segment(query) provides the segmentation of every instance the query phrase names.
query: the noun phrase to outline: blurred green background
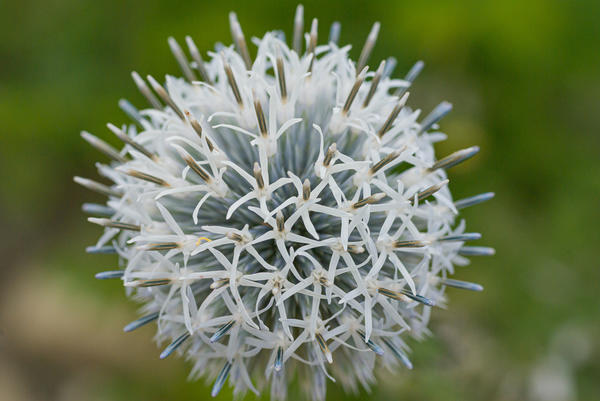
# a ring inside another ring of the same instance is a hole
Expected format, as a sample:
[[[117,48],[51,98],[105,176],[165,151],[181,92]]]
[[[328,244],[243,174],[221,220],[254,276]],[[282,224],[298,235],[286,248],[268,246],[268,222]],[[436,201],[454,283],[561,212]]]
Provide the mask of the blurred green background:
[[[417,59],[427,63],[412,92],[411,104],[427,112],[443,99],[453,102],[455,109],[441,124],[450,139],[439,145],[439,155],[477,143],[483,149],[475,159],[450,171],[451,185],[456,198],[495,190],[496,200],[465,211],[469,229],[484,233],[482,244],[497,247],[496,257],[473,259],[472,266],[458,269],[458,278],[482,283],[487,290],[480,294],[451,291],[449,309],[434,311],[434,337],[413,347],[414,371],[383,372],[373,391],[347,398],[332,384],[327,399],[420,400],[600,400],[600,272],[598,258],[600,211],[600,2],[596,1],[371,1],[304,1],[306,18],[319,17],[321,38],[326,37],[331,21],[342,21],[341,42],[356,44],[351,53],[355,59],[374,20],[383,24],[370,64],[392,54],[399,60],[395,76],[402,76]],[[83,128],[112,142],[104,123],[127,121],[116,105],[122,96],[141,106],[144,101],[129,78],[130,70],[161,76],[180,73],[165,41],[170,34],[181,40],[190,33],[200,48],[208,51],[216,41],[230,42],[227,11],[236,10],[247,37],[262,35],[266,30],[280,28],[290,37],[295,3],[283,1],[214,2],[184,1],[130,1],[32,0],[0,3],[0,191],[0,399],[6,400],[198,400],[210,397],[204,382],[186,382],[189,366],[176,357],[160,362],[150,327],[126,335],[120,328],[136,317],[136,305],[126,299],[117,282],[95,282],[93,273],[115,267],[115,257],[86,255],[83,248],[95,242],[100,230],[86,223],[79,207],[83,201],[99,199],[72,183],[72,175],[95,176],[93,161],[101,157],[78,136]],[[231,399],[229,389],[218,398]]]

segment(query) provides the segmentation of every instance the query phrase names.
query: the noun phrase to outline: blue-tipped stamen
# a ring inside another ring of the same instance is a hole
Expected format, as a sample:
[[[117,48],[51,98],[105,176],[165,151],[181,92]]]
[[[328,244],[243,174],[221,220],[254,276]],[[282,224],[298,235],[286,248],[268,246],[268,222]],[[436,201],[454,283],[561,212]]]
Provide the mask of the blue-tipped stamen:
[[[464,241],[477,240],[481,238],[481,234],[479,233],[461,233],[463,234],[451,235],[439,238],[438,241],[445,242]]]
[[[490,247],[478,246],[464,246],[458,250],[458,254],[465,256],[491,256],[495,254],[495,249]]]
[[[84,212],[91,215],[109,217],[113,216],[115,214],[115,210],[110,207],[104,205],[92,203],[84,203],[82,206],[83,213]]]
[[[333,22],[330,28],[329,36],[328,40],[330,44],[331,43],[337,44],[339,40],[341,29],[341,25],[338,21],[334,21],[336,22]]]
[[[412,370],[413,366],[411,362],[405,353],[396,347],[389,339],[384,337],[385,338],[382,338],[387,347],[390,348],[392,352],[407,368]]]
[[[394,57],[388,57],[385,61],[385,65],[384,70],[382,76],[384,78],[391,76],[397,64],[397,59]]]
[[[86,252],[92,254],[115,254],[117,253],[116,249],[112,246],[99,246],[101,247],[95,246],[88,246],[90,247],[86,247]]]
[[[439,104],[439,105],[435,107],[429,115],[425,117],[421,123],[421,128],[419,133],[427,132],[431,128],[437,123],[446,115],[452,110],[452,104],[448,102],[444,101]]]
[[[279,346],[277,349],[274,363],[274,367],[275,371],[280,371],[283,365],[283,347]]]
[[[454,203],[456,209],[461,209],[481,203],[491,199],[495,196],[495,192],[487,192],[470,197],[459,200]]]
[[[460,150],[453,153],[435,162],[428,170],[433,171],[440,169],[447,169],[463,162],[469,159],[479,152],[480,148],[478,146],[474,146],[469,148]]]
[[[231,362],[227,361],[218,376],[214,384],[212,389],[211,394],[212,397],[216,397],[222,388],[227,379],[230,372],[232,366]]]
[[[97,273],[95,276],[96,279],[102,279],[100,280],[109,279],[120,278],[124,275],[124,270],[115,270],[113,271],[108,271]]]
[[[232,320],[231,321],[227,323],[220,328],[214,333],[210,339],[210,342],[213,343],[219,341],[223,336],[229,332],[235,323],[235,322],[236,321]]]
[[[160,313],[156,312],[142,317],[126,325],[123,329],[124,332],[130,332],[136,330],[136,329],[145,325],[157,319]]]
[[[473,291],[479,291],[477,292],[483,291],[483,286],[480,285],[480,284],[463,281],[452,279],[444,279],[440,281],[443,285],[455,288],[468,290]]]
[[[140,125],[142,125],[143,118],[136,107],[131,104],[128,100],[124,99],[120,99],[118,103],[119,108],[133,121],[139,124]]]
[[[372,339],[366,340],[366,335],[362,330],[358,330],[358,334],[363,338],[363,340],[368,347],[376,354],[380,356],[381,356],[385,353],[384,352],[383,348],[378,345],[371,340]]]
[[[423,304],[427,306],[435,306],[435,302],[432,300],[421,295],[415,295],[410,291],[402,289],[400,292],[393,291],[385,288],[380,287],[378,290],[379,293],[387,297],[400,301],[407,302],[406,298]]]
[[[164,359],[168,357],[170,355],[179,347],[190,337],[190,333],[186,332],[177,338],[170,344],[166,347],[160,355],[160,359]]]

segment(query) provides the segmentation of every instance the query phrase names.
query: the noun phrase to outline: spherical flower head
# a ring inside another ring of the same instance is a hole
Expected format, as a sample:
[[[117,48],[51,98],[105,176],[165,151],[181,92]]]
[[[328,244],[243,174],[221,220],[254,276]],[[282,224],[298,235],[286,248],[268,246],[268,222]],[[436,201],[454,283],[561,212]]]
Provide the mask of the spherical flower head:
[[[227,382],[237,394],[269,388],[273,399],[285,399],[289,381],[297,379],[311,399],[324,400],[327,378],[352,391],[374,384],[376,366],[412,368],[405,339],[409,336],[419,339],[426,335],[431,308],[445,304],[445,287],[481,290],[479,285],[449,278],[455,266],[468,263],[464,256],[493,254],[492,248],[464,245],[481,235],[465,232],[465,221],[457,221],[458,210],[491,198],[491,192],[454,202],[449,189],[446,169],[477,154],[477,146],[437,159],[432,145],[446,137],[437,130],[440,119],[452,109],[445,101],[424,118],[407,104],[409,87],[424,65],[419,61],[403,79],[392,78],[395,61],[391,57],[371,69],[366,65],[380,29],[375,23],[356,63],[347,56],[351,46],[338,46],[340,26],[334,23],[328,41],[319,41],[317,20],[312,21],[309,33],[304,33],[302,6],[297,7],[291,48],[279,30],[251,40],[257,48],[254,60],[235,14],[229,14],[234,45],[220,45],[203,57],[190,37],[185,39],[191,61],[173,37],[168,42],[185,78],[167,77],[164,86],[149,75],[146,80],[134,72],[133,79],[151,107],[140,110],[124,100],[119,103],[134,124],[108,127],[125,145],[120,151],[85,131],[82,137],[112,160],[97,167],[107,184],[77,177],[75,181],[108,197],[106,204],[84,204],[84,210],[95,216],[88,220],[104,227],[104,233],[89,252],[118,254],[122,268],[97,274],[98,278],[121,278],[128,293],[143,304],[143,316],[125,327],[127,332],[153,322],[157,326],[157,342],[167,344],[159,357],[180,353],[193,363],[192,376],[204,376],[213,381],[212,396],[216,395]]]

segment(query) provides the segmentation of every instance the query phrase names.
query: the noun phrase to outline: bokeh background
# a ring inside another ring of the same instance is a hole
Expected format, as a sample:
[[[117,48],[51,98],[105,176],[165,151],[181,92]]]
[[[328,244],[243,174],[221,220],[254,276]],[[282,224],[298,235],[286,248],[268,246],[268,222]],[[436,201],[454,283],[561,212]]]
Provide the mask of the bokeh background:
[[[482,283],[487,290],[480,294],[451,291],[448,311],[435,311],[432,324],[435,336],[421,344],[413,343],[414,371],[383,372],[373,390],[347,398],[332,384],[327,399],[420,400],[600,400],[600,272],[598,260],[600,209],[600,1],[505,0],[501,1],[304,1],[306,18],[319,17],[321,38],[326,37],[332,20],[342,21],[341,41],[356,44],[351,53],[356,58],[373,21],[382,21],[382,30],[370,63],[393,54],[398,60],[396,75],[401,77],[416,60],[423,59],[427,66],[412,90],[411,104],[427,112],[443,99],[453,102],[455,109],[441,124],[449,139],[438,146],[440,155],[477,143],[483,149],[476,158],[451,170],[451,185],[457,198],[485,191],[496,191],[495,200],[465,211],[469,229],[485,233],[481,244],[497,247],[495,258],[474,258],[471,266],[459,269],[458,278]],[[72,175],[95,176],[93,161],[101,157],[78,136],[82,128],[114,143],[104,123],[126,121],[116,104],[122,96],[141,106],[144,101],[129,78],[132,69],[157,76],[180,73],[165,41],[170,34],[181,40],[190,33],[201,49],[208,50],[217,41],[231,42],[226,13],[235,8],[247,37],[261,35],[266,29],[283,29],[290,38],[295,1],[131,1],[32,0],[0,4],[0,400],[202,400],[210,397],[205,383],[186,381],[189,366],[176,357],[160,362],[150,327],[125,335],[121,327],[136,317],[136,305],[126,299],[117,282],[97,282],[93,274],[116,266],[114,257],[87,255],[83,249],[95,241],[101,230],[85,222],[80,203],[99,199],[73,183]],[[231,399],[229,389],[218,398]]]

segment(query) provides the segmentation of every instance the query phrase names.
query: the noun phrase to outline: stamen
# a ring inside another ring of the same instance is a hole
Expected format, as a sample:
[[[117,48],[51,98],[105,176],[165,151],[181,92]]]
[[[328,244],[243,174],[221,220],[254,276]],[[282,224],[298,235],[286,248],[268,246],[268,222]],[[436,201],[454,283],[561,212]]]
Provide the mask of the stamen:
[[[229,332],[235,323],[235,322],[236,321],[232,320],[231,321],[227,323],[217,330],[210,339],[210,343],[213,343],[219,341],[223,336]]]
[[[201,78],[206,82],[210,84],[212,83],[209,77],[206,69],[205,64],[198,49],[193,40],[190,36],[186,36],[186,42],[191,55],[196,64],[196,68],[200,74]]]
[[[124,273],[124,270],[116,270],[114,271],[108,271],[97,273],[95,276],[96,279],[100,279],[102,280],[109,279],[122,278]]]
[[[103,184],[101,184],[95,181],[77,176],[74,177],[74,182],[78,183],[86,188],[104,195],[110,197],[121,197],[122,193]]]
[[[378,345],[374,343],[371,339],[367,340],[366,338],[366,334],[361,330],[357,330],[358,334],[362,337],[368,347],[374,352],[378,355],[381,356],[384,354],[384,350]]]
[[[88,214],[96,215],[100,215],[109,217],[114,215],[117,212],[112,208],[105,205],[90,203],[84,203],[82,206],[82,211]]]
[[[188,154],[184,154],[186,155],[182,155],[182,157],[186,163],[201,179],[207,183],[209,183],[212,181],[212,177],[199,165],[195,162],[195,160]]]
[[[97,218],[92,217],[88,218],[89,222],[100,225],[105,227],[116,228],[126,230],[136,231],[140,231],[141,227],[138,225],[122,222],[112,220],[104,218]]]
[[[259,165],[256,161],[254,164],[253,171],[255,179],[256,179],[257,185],[260,190],[264,189],[265,185],[264,184],[264,180],[262,175],[262,171]]]
[[[437,123],[446,115],[452,110],[452,104],[443,100],[428,116],[426,116],[421,123],[421,127],[418,133],[423,133],[429,130],[433,125]]]
[[[185,77],[191,82],[197,80],[196,76],[189,66],[189,63],[184,53],[181,48],[177,42],[173,37],[168,37],[168,43],[171,50]]]
[[[341,30],[341,26],[340,22],[336,21],[334,22],[333,22],[330,28],[329,39],[328,37],[328,42],[331,43],[337,44],[339,40]]]
[[[439,282],[443,285],[455,288],[468,290],[472,291],[476,291],[478,292],[483,291],[483,286],[480,285],[480,284],[463,281],[451,279],[444,279]]]
[[[170,186],[167,182],[160,178],[153,176],[149,174],[145,173],[135,170],[130,170],[126,172],[127,175],[156,184],[162,186]]]
[[[170,344],[166,347],[160,355],[160,359],[164,359],[167,357],[180,346],[190,337],[190,333],[186,332],[177,338]]]
[[[163,243],[149,244],[145,249],[149,251],[163,251],[168,250],[175,249],[180,247],[180,244],[176,242],[165,242]]]
[[[323,337],[320,333],[316,333],[315,336],[317,342],[321,350],[330,364],[333,362],[332,357],[332,355],[328,347],[326,342]]]
[[[137,108],[132,105],[128,100],[124,99],[119,99],[118,104],[119,108],[133,121],[143,127],[143,123],[144,119]]]
[[[402,240],[400,241],[394,241],[393,243],[393,247],[396,248],[415,248],[424,247],[430,244],[426,241],[416,240]]]
[[[124,133],[121,129],[110,123],[108,123],[107,126],[121,141],[127,144],[146,156],[147,157],[152,159],[156,159],[156,156],[150,152],[144,147],[140,144],[136,142],[130,137]]]
[[[409,93],[405,93],[400,99],[388,117],[386,121],[380,129],[377,135],[381,138],[385,133],[391,129],[393,124],[395,120],[406,103]]]
[[[482,235],[479,233],[461,233],[463,234],[451,235],[439,238],[438,237],[438,241],[443,242],[453,242],[457,241],[457,242],[481,239]]]
[[[276,355],[274,363],[274,367],[275,371],[280,371],[282,367],[283,363],[283,347],[279,346],[277,349]]]
[[[123,286],[130,287],[144,288],[151,287],[160,286],[164,285],[168,285],[172,283],[172,279],[168,279],[164,278],[166,279],[147,279],[135,280],[130,282],[126,282]]]
[[[353,209],[358,209],[369,204],[372,204],[377,202],[384,198],[385,198],[386,194],[384,193],[377,193],[354,203],[352,206]]]
[[[154,90],[159,96],[178,116],[181,120],[185,121],[184,115],[182,112],[172,99],[167,92],[152,76],[148,75],[147,77],[148,81],[151,85]]]
[[[369,104],[372,98],[376,92],[377,87],[380,81],[384,71],[386,65],[386,61],[384,59],[380,64],[371,82],[371,85],[368,92],[366,97],[362,105],[363,108],[366,108]]]
[[[293,47],[294,51],[299,55],[301,54],[302,42],[303,28],[304,24],[303,17],[303,5],[297,5],[294,21],[294,26]]]
[[[458,254],[465,256],[490,256],[495,255],[495,249],[490,247],[476,246],[464,246],[458,250]]]
[[[307,55],[314,54],[316,48],[318,36],[318,21],[315,17],[312,21],[307,51]],[[311,68],[312,66],[312,61],[311,63]]]
[[[157,319],[160,313],[156,312],[142,317],[126,325],[123,329],[124,332],[130,332],[147,324]]]
[[[407,302],[406,298],[423,304],[429,306],[435,306],[435,304],[432,300],[421,295],[414,294],[410,291],[404,289],[399,292],[394,291],[379,287],[378,290],[379,293],[387,297],[400,301]]]
[[[449,180],[447,179],[439,183],[431,186],[419,192],[418,191],[417,198],[419,203],[431,196],[437,192],[443,187],[448,184]],[[414,205],[414,198],[411,198],[410,202]]]
[[[214,146],[208,137],[203,135],[203,131],[201,126],[199,122],[192,116],[190,112],[186,110],[185,114],[192,127],[196,133],[200,138],[200,139],[205,138],[208,147],[211,152],[214,150]]]
[[[243,108],[243,101],[234,75],[230,65],[226,61],[223,53],[221,53],[223,65],[225,72],[227,76],[228,82],[231,88],[235,98],[240,108]]]
[[[86,247],[86,253],[93,254],[114,254],[118,253],[114,246],[109,245],[107,246],[102,246],[100,247],[96,246],[92,246]]]
[[[397,59],[393,57],[388,57],[385,61],[385,67],[383,72],[382,77],[390,77],[392,74],[397,64]],[[395,95],[398,96],[398,94]]]
[[[254,95],[254,106],[257,119],[257,121],[260,132],[263,137],[267,137],[268,135],[267,125],[264,113],[261,105],[259,100]],[[273,118],[273,116],[270,117]]]
[[[399,157],[401,151],[394,151],[386,156],[386,157],[382,159],[370,168],[370,174],[373,175],[375,174],[381,169]]]
[[[388,338],[384,337],[382,337],[383,342],[390,348],[395,356],[409,369],[413,369],[413,366],[411,362],[403,351],[399,350]]]
[[[342,115],[346,116],[365,78],[369,66],[365,66],[362,70],[357,76],[354,84],[349,93],[345,103],[342,110]]]
[[[472,157],[479,152],[479,146],[474,146],[469,148],[457,151],[439,160],[432,165],[432,166],[427,170],[431,172],[439,169],[446,169],[456,165]]]
[[[287,100],[287,92],[285,75],[283,58],[279,55],[277,56],[276,62],[277,74],[278,82],[280,90],[281,97],[284,102]]]
[[[229,239],[236,242],[240,242],[243,241],[243,237],[239,234],[234,232],[230,232],[226,235],[228,239]]]
[[[132,71],[131,75],[138,89],[151,105],[153,107],[158,110],[162,110],[163,106],[152,92],[143,79],[139,75],[136,71]]]
[[[227,361],[229,362],[226,362],[223,368],[219,374],[211,391],[211,395],[212,397],[216,397],[222,388],[224,384],[227,379],[232,366],[231,362]]]
[[[232,35],[233,39],[238,51],[242,57],[244,61],[247,70],[251,70],[252,64],[243,32],[239,23],[237,16],[234,12],[230,12],[229,17]]]
[[[357,65],[357,71],[361,70],[365,67],[369,57],[377,39],[380,27],[380,22],[375,22],[368,36],[364,46],[361,52]]]
[[[120,155],[118,151],[107,143],[86,131],[81,131],[81,137],[91,145],[95,148],[109,157],[121,163],[126,163],[127,159]]]
[[[230,280],[228,279],[230,278],[225,278],[217,280],[216,280],[210,285],[210,289],[217,289],[222,287],[228,284]]]
[[[409,82],[410,84],[409,86],[398,88],[394,95],[398,96],[402,96],[408,89],[409,87],[417,77],[420,73],[424,67],[424,62],[422,61],[417,61],[405,76],[404,80]]]
[[[276,218],[277,229],[279,232],[283,232],[285,231],[284,218],[283,214],[280,209],[277,213]]]
[[[303,199],[304,201],[308,201],[310,197],[311,191],[310,181],[308,179],[305,179],[304,183],[303,181],[303,192],[302,190],[303,195]]]
[[[456,209],[461,209],[481,203],[491,199],[496,195],[492,192],[487,192],[470,197],[459,200],[454,203]]]
[[[329,147],[324,157],[323,164],[326,168],[329,166],[337,150],[337,148],[336,143],[332,143]]]

